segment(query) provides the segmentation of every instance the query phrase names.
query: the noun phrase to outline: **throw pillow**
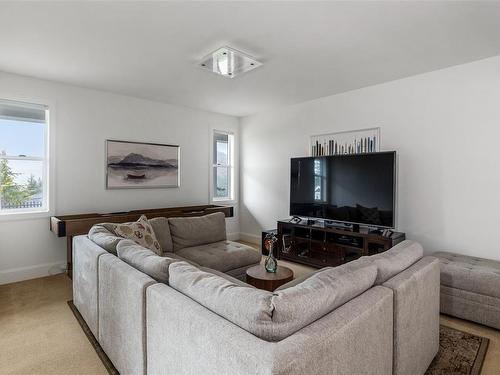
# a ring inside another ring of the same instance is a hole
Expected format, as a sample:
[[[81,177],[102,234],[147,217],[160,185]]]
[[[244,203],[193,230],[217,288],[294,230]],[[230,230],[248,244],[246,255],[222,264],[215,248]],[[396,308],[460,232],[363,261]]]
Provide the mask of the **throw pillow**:
[[[162,250],[151,225],[145,215],[142,215],[137,222],[115,224],[113,230],[117,236],[132,240],[139,245],[151,250],[158,255],[162,255]]]

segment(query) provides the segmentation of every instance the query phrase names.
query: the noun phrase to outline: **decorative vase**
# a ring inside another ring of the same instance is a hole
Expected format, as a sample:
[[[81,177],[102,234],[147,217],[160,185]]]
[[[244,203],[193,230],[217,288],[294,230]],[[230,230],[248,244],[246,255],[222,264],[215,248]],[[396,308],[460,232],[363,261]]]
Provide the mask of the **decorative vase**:
[[[265,261],[265,268],[267,272],[275,273],[277,269],[277,260],[274,256],[274,249],[278,239],[277,238],[274,234],[267,234],[265,238],[265,246],[268,251],[268,255]]]

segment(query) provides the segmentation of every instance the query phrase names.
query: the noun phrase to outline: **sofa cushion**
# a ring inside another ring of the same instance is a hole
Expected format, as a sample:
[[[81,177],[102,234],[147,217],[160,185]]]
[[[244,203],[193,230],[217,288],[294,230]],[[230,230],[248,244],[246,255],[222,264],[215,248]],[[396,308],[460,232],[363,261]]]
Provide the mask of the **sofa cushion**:
[[[335,268],[333,267],[326,267],[314,271],[310,273],[306,274],[294,279],[291,281],[277,288],[276,291],[286,289],[297,285],[303,282],[308,279],[312,276],[316,274],[325,270]],[[347,270],[356,270],[360,268],[366,267],[368,265],[372,264],[368,257],[364,257],[350,262],[340,266]]]
[[[202,266],[214,269],[223,272],[227,272],[239,268],[259,263],[261,259],[261,254],[257,251],[249,246],[235,242],[229,241],[222,241],[205,245],[184,248],[175,252],[180,256],[196,263]]]
[[[313,322],[362,293],[371,287],[377,275],[376,265],[370,264],[356,270],[351,270],[347,267],[339,267],[322,270],[302,283],[293,287],[273,293],[237,283],[209,272],[204,271],[185,262],[178,262],[170,264],[170,286],[191,298],[207,308],[260,338],[270,341],[279,341],[289,336],[295,332]]]
[[[316,274],[324,270],[334,268],[332,267],[326,267],[324,268],[318,269],[310,273],[307,273],[292,280],[287,283],[286,283],[275,289],[275,291],[278,291],[293,287],[303,282],[311,277]]]
[[[162,255],[162,250],[160,245],[157,239],[153,229],[146,216],[142,215],[136,222],[126,223],[119,223],[115,224],[113,228],[113,232],[117,235],[126,239],[130,239],[140,245],[153,251],[158,255]]]
[[[441,285],[489,296],[500,298],[500,262],[496,261],[445,252],[438,252],[432,255],[439,259],[441,271]]]
[[[217,242],[226,240],[225,214],[219,212],[203,216],[195,217],[185,217],[169,218],[168,220],[173,243],[174,252],[183,248],[190,247]]]
[[[439,259],[441,264],[448,264],[452,263],[457,264],[461,264],[465,267],[479,267],[482,269],[490,269],[493,271],[500,271],[500,261],[476,257],[467,255],[463,255],[455,253],[450,252],[440,251],[431,255]]]
[[[172,258],[158,256],[156,253],[139,245],[132,240],[122,239],[117,246],[117,253],[119,258],[136,269],[148,275],[157,281],[168,284],[169,275],[168,270],[171,263],[180,261]]]
[[[117,254],[116,247],[117,245],[123,238],[115,235],[113,232],[114,224],[110,223],[101,223],[93,226],[90,230],[88,234],[88,238],[93,242],[105,250],[115,255]]]
[[[408,268],[423,257],[423,248],[418,242],[407,240],[398,244],[392,248],[382,253],[367,257],[359,258],[362,260],[369,260],[377,265],[378,271],[377,277],[375,284],[380,285],[399,273]]]
[[[151,225],[154,232],[159,243],[163,253],[168,252],[173,252],[173,244],[168,221],[167,217],[158,217],[154,218],[148,220]]]
[[[265,334],[263,325],[271,324],[273,310],[271,302],[272,293],[255,288],[248,285],[243,286],[230,281],[211,272],[204,271],[186,262],[171,263],[169,268],[170,278],[170,286],[221,316],[227,319],[257,336]]]
[[[377,267],[371,263],[360,267],[351,267],[347,264],[333,268],[328,268],[311,276],[301,283],[293,287],[278,291],[273,295],[272,302],[274,307],[273,322],[278,324],[277,331],[273,333],[277,339],[286,337],[297,330],[313,322],[372,287],[377,275]]]
[[[205,272],[211,273],[215,275],[219,276],[231,282],[240,286],[246,287],[250,287],[255,288],[249,284],[245,283],[245,282],[234,277],[230,275],[207,267],[197,267],[201,270]]]

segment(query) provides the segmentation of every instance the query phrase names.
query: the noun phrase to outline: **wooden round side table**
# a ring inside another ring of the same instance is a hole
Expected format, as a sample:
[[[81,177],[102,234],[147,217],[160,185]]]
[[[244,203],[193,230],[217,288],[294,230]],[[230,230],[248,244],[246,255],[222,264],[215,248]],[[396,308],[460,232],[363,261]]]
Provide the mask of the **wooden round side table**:
[[[283,285],[292,280],[294,275],[292,270],[286,267],[278,265],[277,269],[275,273],[267,272],[264,265],[257,265],[250,268],[246,270],[246,282],[251,285],[257,288],[267,290],[272,292],[277,288]]]

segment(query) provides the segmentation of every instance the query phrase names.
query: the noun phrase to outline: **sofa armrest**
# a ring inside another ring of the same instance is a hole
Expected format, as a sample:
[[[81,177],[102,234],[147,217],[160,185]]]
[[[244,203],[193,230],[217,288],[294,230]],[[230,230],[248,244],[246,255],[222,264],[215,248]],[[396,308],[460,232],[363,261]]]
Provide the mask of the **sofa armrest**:
[[[260,339],[164,284],[155,284],[146,290],[147,352],[148,374],[182,374],[228,375],[240,374],[273,375],[355,374],[386,375],[392,371],[392,291],[382,287],[373,288],[282,341],[270,342]]]
[[[425,257],[407,269],[386,282],[382,285],[394,291],[394,364],[393,375],[423,375],[439,350],[439,332],[440,276],[439,261],[433,257]]]
[[[98,338],[98,265],[99,257],[109,253],[83,235],[73,237],[73,302],[95,337]]]
[[[393,294],[391,290],[378,286],[372,288],[313,323],[285,339],[277,343],[275,354],[275,360],[272,374],[287,375],[324,375],[328,374],[385,375],[392,373],[393,345],[393,336],[392,332],[393,322]]]
[[[147,287],[155,283],[154,279],[137,270],[111,254],[104,254],[99,259],[99,342],[102,348],[121,374],[136,375],[146,375],[146,356],[145,297]]]
[[[220,375],[225,374],[249,374],[262,375],[271,373],[262,370],[269,367],[271,363],[270,343],[262,340],[216,314],[174,289],[164,284],[156,284],[148,288],[146,292],[146,314],[148,375],[173,374],[179,375],[188,374]]]

